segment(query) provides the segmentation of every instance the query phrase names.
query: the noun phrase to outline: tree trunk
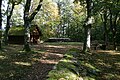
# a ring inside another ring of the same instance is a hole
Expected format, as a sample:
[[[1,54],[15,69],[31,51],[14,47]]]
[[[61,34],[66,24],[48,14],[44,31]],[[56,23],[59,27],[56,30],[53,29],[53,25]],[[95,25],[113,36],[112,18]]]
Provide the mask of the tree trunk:
[[[92,25],[89,25],[87,33],[87,47],[89,51],[90,49],[90,43],[91,39],[90,41],[91,37],[91,27],[90,26]]]
[[[107,23],[107,12],[106,9],[103,15],[104,20],[103,21],[105,33],[104,34],[104,43],[107,47],[108,45],[108,36]]]
[[[8,45],[8,34],[10,27],[10,23],[8,19],[7,18],[7,23],[4,35],[4,44],[7,45]]]
[[[85,30],[85,36],[83,48],[83,52],[85,53],[86,51],[90,51],[90,34],[91,30],[92,18],[91,12],[92,10],[92,0],[86,0],[87,7],[86,5],[87,9],[87,18],[84,26]]]
[[[62,21],[60,18],[60,23],[58,24],[57,31],[57,37],[60,38],[62,33],[61,33]],[[58,0],[57,4],[58,8],[58,13],[61,17],[61,5]]]
[[[25,29],[24,30],[24,34],[25,32],[24,37],[24,50],[28,52],[32,50],[31,49],[29,45],[30,37],[30,28],[29,30],[30,26],[30,22],[29,21],[25,21],[24,24]]]
[[[23,50],[27,51],[27,52],[31,51],[31,49],[29,45],[29,39],[30,31],[29,33],[30,22],[29,17],[29,13],[31,2],[31,0],[27,0],[26,3],[24,11],[24,46]]]
[[[2,13],[1,8],[2,4],[2,0],[0,0],[0,50],[2,47],[2,39],[1,41],[2,35]]]
[[[15,3],[14,4],[13,2],[12,7],[10,12],[9,10],[10,7],[8,3],[7,12],[7,22],[5,31],[4,38],[4,44],[7,45],[8,45],[8,34],[10,27],[10,20],[13,12],[14,6],[15,8]]]
[[[115,15],[115,19],[113,23],[113,15],[110,9],[110,26],[112,33],[112,34],[113,39],[112,37],[113,41],[114,50],[118,49],[116,47],[116,25],[117,27],[116,22],[117,19],[118,13]]]
[[[40,0],[39,3],[39,5],[37,7],[30,16],[29,12],[31,4],[31,0],[27,0],[25,5],[24,14],[24,29],[25,27],[24,34],[25,32],[24,39],[24,46],[23,50],[27,51],[27,52],[31,51],[31,49],[29,45],[30,37],[30,27],[31,23],[35,16],[38,12],[40,9],[42,5],[42,1],[44,0]]]
[[[117,28],[116,30],[117,25],[117,22],[118,12],[115,16],[115,18],[113,24],[113,28],[114,26],[113,31],[113,40],[114,44],[113,42],[114,48],[114,50],[117,50],[116,41],[116,36]]]
[[[83,52],[91,51],[90,50],[90,39],[91,35],[90,37],[91,28],[87,26],[83,26],[85,27],[84,30],[84,35],[85,33],[84,39]],[[89,26],[91,26],[90,24]]]
[[[117,50],[116,41],[116,31],[117,30],[113,31],[113,40],[114,50]]]

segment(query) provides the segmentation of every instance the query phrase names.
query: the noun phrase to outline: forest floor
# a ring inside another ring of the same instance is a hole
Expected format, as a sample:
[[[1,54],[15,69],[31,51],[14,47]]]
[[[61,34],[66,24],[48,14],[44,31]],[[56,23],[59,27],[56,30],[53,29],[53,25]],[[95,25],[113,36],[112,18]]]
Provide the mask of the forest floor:
[[[46,80],[48,74],[54,67],[63,57],[63,56],[66,52],[67,51],[72,48],[77,48],[81,50],[82,43],[69,43],[71,44],[66,43],[62,44],[63,43],[42,43],[44,44],[36,45],[31,45],[32,51],[28,53],[22,51],[22,45],[10,45],[7,47],[6,47],[1,51],[0,52],[0,80]],[[88,57],[85,58],[87,59],[86,61],[93,65],[101,71],[100,73],[102,73],[99,75],[95,75],[99,77],[98,79],[101,80],[119,80],[120,78],[120,54],[119,52],[111,51],[95,50],[97,51],[92,51],[91,55]]]
[[[80,46],[78,46],[82,43],[75,43],[77,44],[72,43],[68,44],[68,43],[46,43],[42,44],[36,45],[31,45],[32,51],[27,53],[23,51],[22,50],[23,46],[21,45],[9,45],[5,47],[4,47],[2,51],[0,51],[0,80],[46,80],[48,73],[48,72],[54,68],[54,64],[55,66],[63,56],[67,50],[69,50],[71,48],[80,48]]]
[[[39,52],[43,54],[42,55],[38,55],[36,56],[41,58],[39,59],[34,59],[38,61],[38,62],[33,65],[33,69],[29,76],[28,75],[27,79],[32,80],[46,80],[47,76],[50,70],[51,72],[51,70],[55,68],[54,67],[63,57],[63,56],[66,52],[67,51],[72,48],[82,48],[78,45],[80,45],[80,43],[76,44],[75,42],[75,44],[61,43],[43,43],[45,44],[37,45],[36,45],[31,48],[35,51],[41,51]]]

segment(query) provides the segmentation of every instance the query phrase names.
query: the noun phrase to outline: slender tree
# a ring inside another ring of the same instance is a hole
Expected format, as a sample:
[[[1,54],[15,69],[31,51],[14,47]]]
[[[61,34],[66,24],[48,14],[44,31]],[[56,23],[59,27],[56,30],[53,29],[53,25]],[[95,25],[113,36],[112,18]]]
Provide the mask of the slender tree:
[[[25,32],[24,41],[24,46],[23,50],[28,51],[26,52],[31,51],[29,44],[30,32],[29,28],[30,28],[32,20],[33,20],[35,16],[38,12],[40,9],[42,5],[43,0],[40,0],[39,3],[39,4],[34,11],[30,14],[30,12],[31,0],[26,0],[26,2],[24,12],[24,29],[25,27],[24,34]]]
[[[4,41],[5,45],[8,45],[8,34],[10,27],[10,21],[13,11],[15,4],[14,2],[12,5],[11,11],[10,8],[10,2],[8,2],[7,13],[7,21],[6,25],[5,34],[4,33],[5,37],[4,35]],[[10,11],[9,12],[9,10],[10,10]]]
[[[107,25],[108,20],[108,16],[109,16],[107,12],[107,11],[106,7],[103,11],[103,13],[101,15],[101,19],[103,24],[104,30],[104,44],[107,48],[108,44],[108,35],[109,31]]]
[[[110,28],[112,33],[112,38],[114,49],[115,51],[116,49],[116,30],[117,32],[116,25],[117,27],[116,22],[118,14],[115,15],[115,20],[113,22],[113,17],[114,17],[110,9],[110,22],[109,20],[110,24]]]
[[[104,17],[103,23],[105,32],[104,35],[104,43],[107,47],[108,43],[108,36],[107,23],[107,11],[105,10],[103,14],[103,19]]]
[[[10,27],[10,20],[13,13],[13,12],[15,5],[17,5],[22,1],[20,0],[10,0],[8,1],[7,12],[6,10],[7,14],[7,20],[6,27],[4,35],[4,41],[5,45],[8,45],[8,34]]]
[[[2,0],[0,0],[0,50],[2,47],[1,43],[2,33],[2,12],[1,12]]]

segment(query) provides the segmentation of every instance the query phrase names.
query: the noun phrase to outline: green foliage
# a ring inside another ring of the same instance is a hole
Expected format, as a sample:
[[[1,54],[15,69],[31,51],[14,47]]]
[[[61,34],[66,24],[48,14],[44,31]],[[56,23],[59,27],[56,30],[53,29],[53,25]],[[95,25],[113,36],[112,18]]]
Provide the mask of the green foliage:
[[[11,27],[9,31],[9,35],[19,35],[17,36],[21,35],[24,35],[24,27],[22,26],[15,26]],[[36,26],[32,25],[30,28],[30,31],[33,31],[33,28],[34,30]],[[41,30],[41,29],[40,28],[40,30]]]
[[[65,0],[58,1],[60,0],[51,1],[53,0],[45,0],[43,3],[41,11],[35,16],[34,22],[35,24],[39,24],[38,26],[40,27],[43,34],[43,35],[41,38],[41,39],[46,40],[51,37],[58,37],[58,35],[63,35],[59,37],[68,37],[73,41],[79,41],[83,42],[85,37],[83,31],[84,33],[83,26],[84,22],[86,18],[86,0],[74,0],[74,3],[73,3],[68,0],[64,1]],[[91,40],[104,40],[104,34],[105,34],[103,22],[104,22],[104,19],[102,19],[103,17],[104,11],[107,11],[107,26],[109,41],[112,42],[112,38],[113,34],[111,32],[109,19],[110,17],[110,11],[108,10],[111,10],[113,19],[112,17],[113,24],[115,19],[116,14],[120,12],[119,6],[120,4],[119,0],[106,0],[108,1],[102,0],[104,1],[97,0],[93,0],[92,15],[95,19],[95,23],[92,26],[92,32],[91,30],[92,37],[91,35]],[[13,25],[14,23],[15,25],[19,24],[23,24],[22,18],[19,18],[23,16],[18,11],[21,6],[16,6],[14,12],[17,15],[13,15],[11,20]],[[23,35],[24,33],[23,28],[16,28],[9,31],[10,36],[11,35]],[[119,32],[120,34],[119,28],[120,24],[119,23],[119,16],[120,14],[118,14],[116,24],[117,22],[116,30],[117,28],[116,42],[119,43],[120,43],[119,39]],[[36,1],[31,2],[32,6],[30,11],[30,15],[33,12],[36,7],[35,3],[37,5],[39,0]],[[21,0],[10,0],[11,2],[10,4],[14,2],[16,3],[16,4],[21,2]],[[59,29],[59,27],[61,32],[59,33],[56,31]]]
[[[71,40],[74,41],[83,41],[83,36],[84,38],[83,34],[83,30],[82,26],[77,26],[75,24],[71,25],[68,29],[67,27],[66,34],[67,32],[66,36],[67,34]]]
[[[11,27],[9,31],[9,35],[24,35],[24,27],[23,26],[13,27],[15,26]]]
[[[66,35],[73,41],[83,41],[84,39],[84,34],[83,27],[85,16],[83,15],[74,15],[72,20],[70,21],[69,26],[70,27],[67,27],[66,31]]]
[[[62,69],[64,70],[58,70],[60,71],[54,70],[50,72],[48,77],[51,77],[46,80],[74,80],[78,79],[78,76],[67,69]]]
[[[103,30],[104,32],[103,27],[99,26],[95,27],[91,29],[92,34],[91,32],[93,42],[95,40],[101,41],[99,40],[104,40],[104,34]],[[100,34],[101,34],[101,35],[100,36]]]
[[[41,25],[41,30],[43,35],[42,38],[41,36],[42,40],[46,40],[51,37],[54,37],[56,32],[55,29],[56,28],[52,28],[57,24],[54,24],[54,22],[49,22],[43,25]]]

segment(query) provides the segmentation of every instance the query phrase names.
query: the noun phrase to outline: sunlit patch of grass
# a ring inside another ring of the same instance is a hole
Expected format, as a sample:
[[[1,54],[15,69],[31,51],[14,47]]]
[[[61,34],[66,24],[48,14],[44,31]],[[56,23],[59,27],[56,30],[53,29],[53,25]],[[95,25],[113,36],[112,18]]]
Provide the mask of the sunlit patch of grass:
[[[84,43],[78,42],[46,42],[43,44],[54,45],[82,45]]]
[[[66,68],[74,68],[76,67],[72,64],[73,62],[69,60],[61,60],[57,66],[56,64],[56,66],[58,70]]]
[[[50,77],[46,80],[77,80],[79,77],[75,74],[73,73],[69,70],[65,68],[66,69],[58,70],[53,70],[49,73],[48,77]]]
[[[94,66],[89,63],[86,63],[83,65],[90,69],[97,71],[101,71],[98,69]]]
[[[73,55],[70,55],[66,54],[63,56],[67,59],[68,58],[69,59],[73,59],[74,58]]]
[[[14,62],[14,64],[26,66],[31,66],[33,64],[26,62]]]
[[[35,62],[36,61],[40,61],[40,59],[38,58],[34,58],[31,60]]]
[[[113,64],[117,66],[120,68],[120,62],[116,62],[116,63]]]
[[[55,48],[66,48],[63,46],[57,45],[59,46],[55,45],[47,45],[44,47],[52,48],[50,47]]]
[[[6,59],[8,57],[0,55],[0,59]]]
[[[42,54],[45,53],[45,50],[41,50],[37,51],[34,51],[34,52]]]
[[[83,76],[83,80],[97,80],[88,76],[84,77]]]

